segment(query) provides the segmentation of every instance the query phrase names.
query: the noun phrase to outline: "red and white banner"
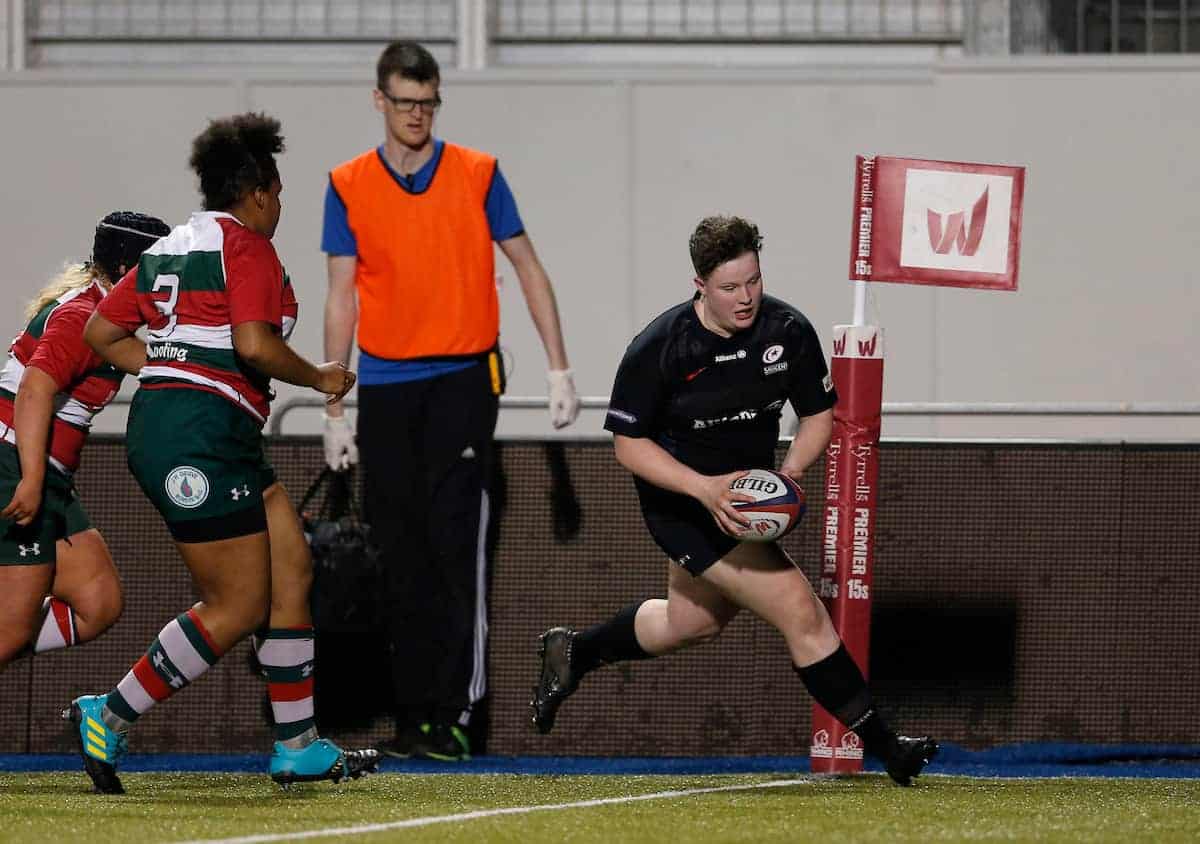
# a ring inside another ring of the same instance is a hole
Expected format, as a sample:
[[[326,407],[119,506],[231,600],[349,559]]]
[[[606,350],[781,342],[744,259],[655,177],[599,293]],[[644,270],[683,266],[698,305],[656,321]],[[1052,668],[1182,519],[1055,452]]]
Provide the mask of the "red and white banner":
[[[1017,286],[1025,169],[1021,167],[926,160],[883,156],[857,156],[850,259],[850,280],[1015,290]]]
[[[884,351],[882,330],[877,326],[835,326],[831,373],[839,395],[834,411],[834,429],[826,455],[826,476],[821,575],[818,591],[847,650],[866,676],[868,666],[873,568]],[[862,746],[859,737],[814,703],[810,760],[813,773],[852,773],[862,770]]]

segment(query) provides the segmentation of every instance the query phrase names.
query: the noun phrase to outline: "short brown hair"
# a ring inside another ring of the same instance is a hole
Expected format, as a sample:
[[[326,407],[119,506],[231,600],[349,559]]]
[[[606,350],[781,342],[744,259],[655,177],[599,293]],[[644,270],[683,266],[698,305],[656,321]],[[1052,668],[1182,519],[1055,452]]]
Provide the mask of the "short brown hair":
[[[719,215],[707,217],[700,221],[689,239],[689,248],[694,269],[699,279],[706,279],[718,266],[747,252],[759,253],[762,245],[762,238],[756,225],[740,217]]]
[[[398,75],[402,78],[421,83],[432,82],[436,84],[440,82],[440,71],[438,63],[427,49],[415,41],[397,41],[388,45],[382,53],[377,63],[377,89],[385,92],[388,79],[393,75]]]

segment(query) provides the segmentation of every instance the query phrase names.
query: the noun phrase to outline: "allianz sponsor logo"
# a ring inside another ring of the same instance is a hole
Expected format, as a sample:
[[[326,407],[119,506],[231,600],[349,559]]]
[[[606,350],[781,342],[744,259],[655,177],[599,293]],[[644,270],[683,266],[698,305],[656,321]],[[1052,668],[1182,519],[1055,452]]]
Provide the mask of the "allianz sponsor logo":
[[[186,362],[188,354],[188,349],[168,342],[157,344],[147,344],[147,358],[154,360],[173,360],[179,362]]]
[[[745,349],[739,349],[734,353],[719,355],[714,356],[714,363],[722,363],[745,358],[747,357],[747,353]]]

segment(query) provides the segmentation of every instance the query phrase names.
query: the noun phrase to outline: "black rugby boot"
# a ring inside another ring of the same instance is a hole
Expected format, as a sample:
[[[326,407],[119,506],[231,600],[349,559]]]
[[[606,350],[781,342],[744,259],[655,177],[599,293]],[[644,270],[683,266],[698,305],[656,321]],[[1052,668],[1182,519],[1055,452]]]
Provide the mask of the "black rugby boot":
[[[559,706],[577,689],[581,674],[572,669],[571,654],[576,631],[568,627],[556,627],[548,630],[539,637],[538,653],[541,663],[540,674],[531,703],[533,725],[544,735],[552,730]]]
[[[939,749],[938,744],[930,737],[912,737],[897,735],[888,741],[884,762],[887,773],[900,786],[910,786],[914,777],[918,776],[921,772],[937,754]]]

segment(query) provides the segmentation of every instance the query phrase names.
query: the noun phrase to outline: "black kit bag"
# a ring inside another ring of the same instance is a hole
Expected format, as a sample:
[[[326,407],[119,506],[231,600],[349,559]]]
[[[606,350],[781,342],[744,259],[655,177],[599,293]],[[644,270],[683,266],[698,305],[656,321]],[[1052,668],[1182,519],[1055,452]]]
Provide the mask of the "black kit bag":
[[[380,557],[370,538],[370,529],[362,520],[360,508],[354,494],[354,470],[336,471],[325,467],[306,492],[299,508],[304,529],[313,557],[313,585],[310,597],[314,628],[330,632],[372,632],[380,626],[377,601],[380,585]]]
[[[388,671],[378,669],[390,664],[383,624],[381,561],[355,496],[354,470],[335,471],[325,467],[304,496],[299,510],[313,560],[313,583],[310,598],[316,645],[314,704],[319,728],[356,728],[369,726],[375,716],[392,711],[395,704]]]

